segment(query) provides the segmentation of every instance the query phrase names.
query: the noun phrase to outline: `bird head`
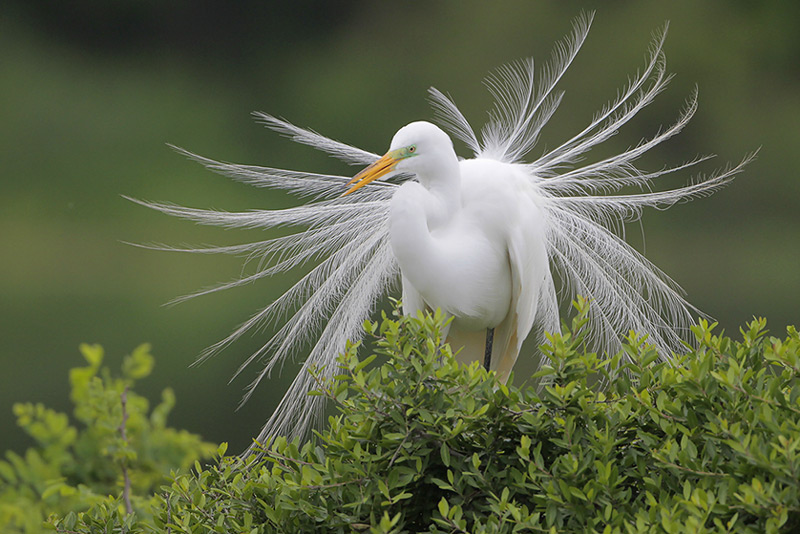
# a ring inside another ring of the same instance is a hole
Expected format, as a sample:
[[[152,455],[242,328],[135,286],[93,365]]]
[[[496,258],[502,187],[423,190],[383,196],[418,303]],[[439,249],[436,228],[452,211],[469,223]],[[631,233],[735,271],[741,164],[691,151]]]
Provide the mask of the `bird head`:
[[[431,174],[435,167],[439,167],[443,161],[457,161],[451,140],[447,134],[435,125],[424,121],[418,121],[409,124],[400,129],[393,138],[388,152],[374,163],[364,169],[349,181],[347,185],[351,186],[342,196],[349,194],[375,180],[394,172],[406,172],[418,175]]]

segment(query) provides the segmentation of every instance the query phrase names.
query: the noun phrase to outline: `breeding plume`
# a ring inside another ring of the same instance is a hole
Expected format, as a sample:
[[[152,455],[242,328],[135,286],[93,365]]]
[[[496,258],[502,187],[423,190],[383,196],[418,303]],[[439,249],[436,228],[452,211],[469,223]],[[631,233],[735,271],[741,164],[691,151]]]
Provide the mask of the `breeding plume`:
[[[259,435],[260,442],[276,434],[302,434],[322,412],[323,397],[306,395],[315,383],[307,369],[315,365],[327,379],[336,374],[336,359],[348,340],[361,339],[362,326],[379,300],[400,284],[405,312],[437,307],[453,316],[448,338],[464,359],[483,361],[486,348],[491,346],[491,367],[507,378],[525,339],[559,329],[557,293],[568,299],[577,293],[590,299],[591,340],[598,351],[617,352],[621,336],[632,330],[645,335],[664,358],[681,349],[694,313],[676,284],[622,239],[621,223],[638,218],[645,207],[664,209],[678,202],[709,194],[731,180],[749,160],[707,176],[695,176],[684,188],[657,189],[657,178],[688,168],[708,158],[699,156],[682,164],[653,171],[639,169],[635,163],[646,152],[680,132],[696,110],[696,94],[692,94],[675,122],[615,156],[590,159],[589,150],[610,138],[663,90],[669,79],[662,50],[665,31],[654,37],[645,65],[585,127],[562,144],[528,159],[544,126],[555,113],[564,94],[555,87],[586,39],[592,16],[578,17],[570,35],[556,47],[551,60],[538,70],[530,60],[501,68],[486,81],[497,102],[479,136],[449,97],[433,88],[429,95],[440,128],[428,122],[414,122],[399,129],[383,157],[333,140],[262,112],[255,115],[270,128],[349,163],[368,167],[352,177],[225,163],[182,152],[212,170],[254,186],[288,190],[307,202],[295,208],[234,213],[155,203],[143,203],[165,213],[210,225],[247,228],[292,227],[294,234],[236,246],[191,248],[190,252],[236,254],[258,263],[254,273],[177,300],[247,284],[308,263],[308,272],[284,294],[247,319],[227,337],[207,349],[201,360],[224,348],[250,330],[273,325],[278,331],[241,365],[235,375],[257,360],[261,365],[243,400],[261,381],[288,359],[301,358],[304,366]],[[451,138],[463,142],[472,157],[458,159]],[[493,344],[487,344],[487,332],[495,334]],[[553,273],[564,285],[556,290]]]

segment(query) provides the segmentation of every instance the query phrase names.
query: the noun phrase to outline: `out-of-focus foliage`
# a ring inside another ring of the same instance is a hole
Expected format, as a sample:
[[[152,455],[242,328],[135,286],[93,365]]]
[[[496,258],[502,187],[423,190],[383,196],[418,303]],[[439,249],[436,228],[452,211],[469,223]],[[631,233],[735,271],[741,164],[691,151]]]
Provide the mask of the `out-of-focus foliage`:
[[[360,361],[353,346],[342,358],[342,374],[335,383],[321,385],[320,393],[334,401],[340,413],[330,419],[328,428],[303,445],[278,438],[256,459],[221,458],[217,464],[178,474],[171,487],[157,496],[153,517],[123,515],[118,501],[103,501],[86,513],[72,514],[54,522],[60,532],[95,532],[124,524],[128,532],[444,532],[448,533],[545,532],[730,532],[753,533],[798,532],[800,521],[800,335],[791,327],[785,340],[767,336],[763,319],[750,323],[739,341],[713,333],[714,326],[704,322],[694,330],[700,347],[673,364],[657,363],[654,349],[632,332],[624,349],[635,362],[615,371],[620,359],[585,352],[582,341],[586,315],[582,312],[562,335],[553,336],[544,350],[552,363],[535,377],[538,388],[505,387],[476,364],[459,367],[441,338],[442,317],[400,318],[367,325],[377,337],[377,354],[388,356],[388,363],[370,367],[375,355]]]
[[[151,374],[154,362],[149,345],[141,345],[122,360],[122,378],[113,377],[108,367],[103,367],[104,352],[101,346],[84,344],[79,348],[88,365],[70,370],[71,398],[74,407],[73,418],[39,404],[19,403],[13,407],[19,426],[37,442],[22,455],[8,450],[0,464],[0,530],[4,533],[32,533],[44,531],[44,520],[53,513],[62,516],[113,503],[125,511],[124,503],[112,496],[121,496],[126,479],[130,485],[130,504],[140,520],[149,520],[151,511],[159,505],[154,495],[173,470],[187,470],[195,461],[211,457],[214,447],[194,434],[167,426],[167,418],[175,403],[174,393],[169,388],[163,391],[160,402],[151,409],[149,401],[131,390],[137,381]]]

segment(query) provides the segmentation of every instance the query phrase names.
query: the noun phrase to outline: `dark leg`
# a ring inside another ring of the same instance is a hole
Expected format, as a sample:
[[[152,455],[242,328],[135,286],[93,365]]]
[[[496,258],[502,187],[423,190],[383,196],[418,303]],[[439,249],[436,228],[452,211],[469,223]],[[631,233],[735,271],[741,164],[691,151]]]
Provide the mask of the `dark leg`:
[[[485,349],[484,368],[488,371],[490,371],[492,350],[493,344],[494,328],[490,328],[492,329],[487,329]]]

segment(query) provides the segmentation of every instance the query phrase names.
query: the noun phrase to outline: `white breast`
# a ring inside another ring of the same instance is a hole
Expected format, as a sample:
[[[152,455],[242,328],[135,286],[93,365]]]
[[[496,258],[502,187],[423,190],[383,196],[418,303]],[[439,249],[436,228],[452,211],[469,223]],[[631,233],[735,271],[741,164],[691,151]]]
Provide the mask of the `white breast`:
[[[516,173],[512,166],[489,160],[469,160],[460,163],[461,177],[461,199],[458,211],[445,219],[436,218],[436,224],[423,229],[414,226],[410,219],[422,216],[422,212],[437,215],[436,205],[425,205],[428,200],[419,184],[409,184],[402,186],[393,203],[391,231],[393,247],[406,284],[410,284],[429,308],[439,308],[453,315],[458,327],[469,330],[482,330],[495,327],[508,315],[512,300],[512,277],[508,251],[508,230],[518,223],[517,203],[513,200],[519,192]]]

